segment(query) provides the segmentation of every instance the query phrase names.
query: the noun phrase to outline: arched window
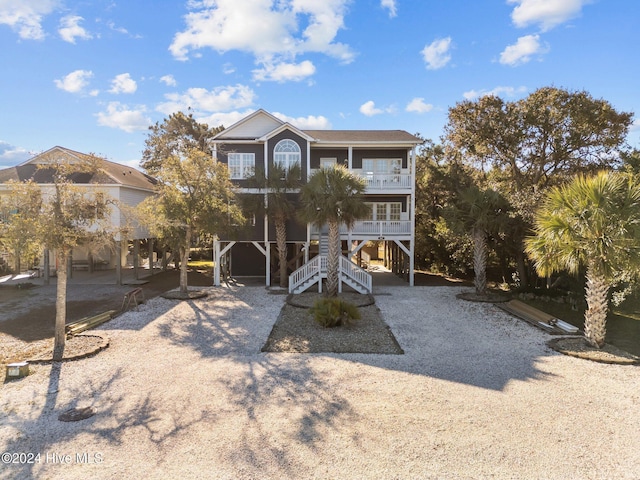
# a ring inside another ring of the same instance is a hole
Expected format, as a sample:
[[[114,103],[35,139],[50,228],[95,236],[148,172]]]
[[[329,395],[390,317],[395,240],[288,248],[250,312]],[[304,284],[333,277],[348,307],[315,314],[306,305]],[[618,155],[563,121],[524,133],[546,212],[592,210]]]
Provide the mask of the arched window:
[[[301,160],[301,150],[299,145],[291,139],[284,139],[277,143],[274,149],[274,163],[282,165],[286,169],[297,163],[300,164]]]

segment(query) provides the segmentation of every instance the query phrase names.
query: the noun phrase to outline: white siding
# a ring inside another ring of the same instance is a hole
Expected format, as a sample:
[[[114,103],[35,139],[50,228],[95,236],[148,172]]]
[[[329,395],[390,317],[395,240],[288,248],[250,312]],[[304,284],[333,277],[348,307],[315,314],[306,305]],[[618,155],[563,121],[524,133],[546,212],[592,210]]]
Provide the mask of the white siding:
[[[261,137],[279,127],[282,123],[275,120],[265,115],[257,115],[256,117],[234,128],[224,131],[218,138],[222,139],[227,138],[248,138],[252,139]]]
[[[127,223],[126,210],[135,208],[141,201],[154,194],[152,193],[121,186],[119,189],[120,190],[118,199],[124,207],[117,220],[121,226],[125,225]],[[149,237],[149,231],[136,223],[129,220],[129,223],[132,223],[133,231],[129,236],[132,238],[145,238]]]

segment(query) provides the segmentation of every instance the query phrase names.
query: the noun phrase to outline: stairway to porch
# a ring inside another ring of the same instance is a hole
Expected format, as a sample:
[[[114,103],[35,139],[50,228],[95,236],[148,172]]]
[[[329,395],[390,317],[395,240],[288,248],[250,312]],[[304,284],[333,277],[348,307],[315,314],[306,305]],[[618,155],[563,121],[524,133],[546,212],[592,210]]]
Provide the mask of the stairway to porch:
[[[315,285],[318,285],[318,291],[322,293],[322,288],[323,280],[327,278],[327,255],[318,255],[310,260],[310,261],[295,271],[289,277],[289,293],[299,294]],[[372,281],[371,276],[366,271],[350,261],[345,257],[341,255],[339,266],[339,293],[345,284],[361,294],[372,293]]]

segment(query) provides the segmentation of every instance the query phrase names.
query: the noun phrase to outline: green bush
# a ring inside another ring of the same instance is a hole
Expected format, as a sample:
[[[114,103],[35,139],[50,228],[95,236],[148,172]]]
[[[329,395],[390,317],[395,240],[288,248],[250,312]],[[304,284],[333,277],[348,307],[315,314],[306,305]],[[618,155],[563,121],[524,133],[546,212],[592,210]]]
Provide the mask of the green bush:
[[[310,311],[317,323],[326,328],[328,328],[351,324],[356,320],[360,319],[360,313],[355,305],[337,298],[324,298],[316,301]]]

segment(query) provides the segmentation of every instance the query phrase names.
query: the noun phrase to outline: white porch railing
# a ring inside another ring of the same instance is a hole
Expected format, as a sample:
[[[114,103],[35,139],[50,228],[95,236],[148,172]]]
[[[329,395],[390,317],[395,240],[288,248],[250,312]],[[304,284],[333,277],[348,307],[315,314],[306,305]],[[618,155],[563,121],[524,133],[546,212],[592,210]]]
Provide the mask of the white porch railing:
[[[413,181],[411,174],[404,174],[400,173],[396,174],[373,174],[359,173],[359,176],[366,181],[367,190],[407,189],[411,189]]]
[[[353,169],[352,172],[356,175],[364,179],[367,187],[367,191],[392,190],[411,190],[413,183],[413,178],[411,173],[368,173],[364,172],[360,169]],[[316,170],[318,169],[312,169],[312,172]]]
[[[381,237],[393,235],[409,235],[411,232],[411,221],[407,220],[400,221],[356,221],[351,230],[351,234],[363,234],[370,235],[373,237]],[[349,229],[344,224],[340,226],[340,234],[345,235],[349,233]],[[311,235],[318,235],[319,231],[318,227],[312,224],[311,231]]]
[[[319,291],[321,291],[322,280],[327,277],[327,257],[323,255],[318,255],[301,267],[292,273],[289,277],[289,293],[299,293],[316,284],[319,284]],[[339,267],[339,288],[342,292],[342,282],[346,283],[361,293],[371,293],[372,289],[372,282],[371,275],[345,257],[341,255]]]
[[[342,283],[344,276],[350,279],[358,285],[363,287],[367,293],[372,293],[372,279],[371,275],[357,265],[350,261],[345,256],[340,256],[340,280]],[[354,286],[351,282],[347,282],[352,286]]]
[[[326,272],[327,266],[327,256],[319,255],[310,259],[310,260],[292,273],[289,277],[289,293],[293,293],[295,289],[314,278],[322,275],[322,272]]]

